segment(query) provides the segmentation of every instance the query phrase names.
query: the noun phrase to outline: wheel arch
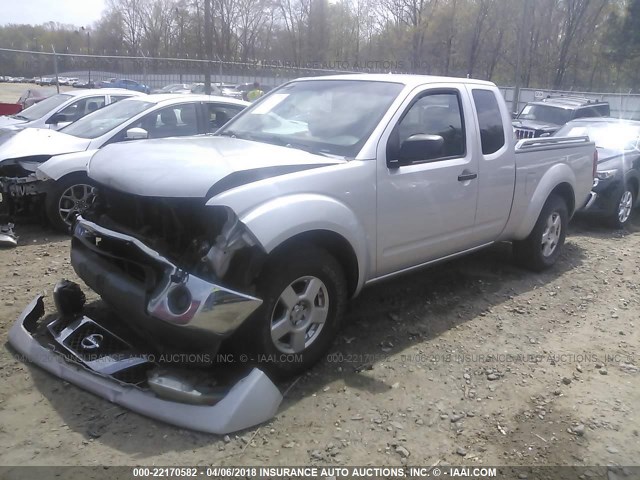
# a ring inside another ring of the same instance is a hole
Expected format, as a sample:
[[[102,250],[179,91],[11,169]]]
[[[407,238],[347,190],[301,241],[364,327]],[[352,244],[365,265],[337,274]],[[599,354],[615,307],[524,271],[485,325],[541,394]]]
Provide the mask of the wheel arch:
[[[265,252],[269,255],[276,250],[300,241],[311,242],[329,251],[342,264],[349,281],[349,292],[351,296],[357,295],[363,286],[369,272],[373,270],[374,262],[373,254],[375,250],[360,219],[352,209],[344,203],[334,198],[316,194],[295,194],[282,196],[264,203],[241,215],[240,219],[260,243]]]
[[[299,245],[310,243],[325,250],[334,257],[343,268],[347,282],[348,288],[348,295],[351,297],[357,293],[360,279],[359,264],[357,256],[349,241],[341,235],[333,231],[327,230],[310,230],[295,235],[289,238],[280,244],[271,251],[269,255],[278,255]]]
[[[511,240],[521,240],[527,237],[534,227],[545,205],[552,195],[556,195],[564,201],[567,207],[569,218],[573,216],[577,207],[582,206],[577,204],[575,184],[576,184],[576,177],[572,170],[566,164],[560,163],[549,168],[538,182],[533,174],[523,182],[525,186],[520,193],[521,197],[517,201],[519,202],[517,210],[523,213],[513,216],[513,210],[510,219],[514,226],[513,230],[507,229],[514,234],[509,236]],[[527,191],[532,191],[528,195]]]
[[[575,211],[576,206],[575,203],[575,195],[573,187],[567,182],[562,182],[555,187],[549,194],[547,198],[553,195],[559,196],[561,198],[565,201],[568,209],[569,218],[571,218]]]
[[[639,180],[637,175],[632,175],[625,181],[633,188],[632,192],[634,196],[635,205],[636,204],[638,203],[638,198],[640,194],[640,180]]]

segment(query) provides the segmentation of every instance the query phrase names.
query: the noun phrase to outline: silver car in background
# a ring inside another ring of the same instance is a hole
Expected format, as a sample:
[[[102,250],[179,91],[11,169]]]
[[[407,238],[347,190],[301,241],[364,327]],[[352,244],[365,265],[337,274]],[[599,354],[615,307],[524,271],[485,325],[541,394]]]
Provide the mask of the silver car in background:
[[[93,90],[83,90],[64,92],[47,98],[14,115],[0,117],[0,129],[6,129],[17,130],[27,128],[40,128],[58,130],[94,111],[121,100],[135,96],[140,96],[145,94],[123,89],[104,89],[99,91]]]

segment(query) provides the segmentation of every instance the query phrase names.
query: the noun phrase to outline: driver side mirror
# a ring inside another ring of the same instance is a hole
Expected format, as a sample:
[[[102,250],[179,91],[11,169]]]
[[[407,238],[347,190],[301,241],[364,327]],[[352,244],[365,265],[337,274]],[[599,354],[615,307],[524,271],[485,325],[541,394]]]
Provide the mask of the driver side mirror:
[[[131,128],[126,131],[125,139],[128,140],[147,139],[148,137],[148,133],[145,129],[141,128]]]
[[[422,134],[416,134],[409,137],[405,140],[401,144],[397,154],[396,159],[388,159],[387,163],[390,168],[396,168],[403,165],[407,165],[417,161],[425,161],[440,157],[443,153],[444,140],[442,136],[438,135]]]
[[[62,122],[67,122],[66,115],[65,115],[61,113],[57,113],[53,115],[46,121],[46,124],[51,124],[55,125]]]

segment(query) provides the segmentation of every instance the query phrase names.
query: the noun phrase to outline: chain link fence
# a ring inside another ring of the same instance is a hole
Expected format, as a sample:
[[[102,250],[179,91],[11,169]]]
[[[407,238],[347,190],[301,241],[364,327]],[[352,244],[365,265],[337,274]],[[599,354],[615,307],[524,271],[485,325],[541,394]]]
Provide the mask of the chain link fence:
[[[188,84],[205,82],[205,72],[210,73],[212,83],[237,84],[260,82],[264,87],[273,88],[294,78],[345,73],[390,73],[385,63],[378,64],[379,68],[363,69],[352,69],[310,68],[285,62],[228,62],[217,60],[158,58],[123,56],[91,55],[29,51],[0,48],[0,75],[21,76],[29,79],[60,76],[78,78],[81,83],[96,83],[113,78],[126,78],[146,85],[153,89],[158,89],[170,84]],[[515,98],[515,88],[506,86],[500,88],[511,110],[516,111],[523,107],[526,102],[542,99],[550,95],[570,95],[609,102],[612,116],[640,120],[640,95],[627,92],[583,92],[520,88],[517,102]]]
[[[54,76],[79,78],[82,83],[91,82],[96,83],[113,78],[126,78],[146,85],[153,89],[161,88],[167,84],[182,83],[187,84],[204,82],[206,73],[210,73],[212,83],[236,84],[258,82],[272,88],[295,78],[343,73],[357,73],[361,72],[320,68],[304,68],[284,62],[228,62],[217,60],[159,58],[99,55],[81,55],[61,53],[26,51],[0,48],[0,75],[20,76],[28,79]]]

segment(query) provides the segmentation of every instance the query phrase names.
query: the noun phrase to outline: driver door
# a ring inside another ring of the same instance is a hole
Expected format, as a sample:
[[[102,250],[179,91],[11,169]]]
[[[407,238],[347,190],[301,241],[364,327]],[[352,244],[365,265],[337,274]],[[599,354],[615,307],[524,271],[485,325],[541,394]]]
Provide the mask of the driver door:
[[[377,275],[382,276],[452,254],[474,246],[473,234],[478,196],[478,158],[474,155],[473,140],[476,131],[466,90],[451,87],[437,88],[424,88],[405,102],[398,115],[385,132],[378,147],[377,170],[378,181],[377,198],[378,219],[377,236]],[[395,157],[404,141],[416,134],[436,135],[443,138],[441,150],[413,161],[405,161]]]

